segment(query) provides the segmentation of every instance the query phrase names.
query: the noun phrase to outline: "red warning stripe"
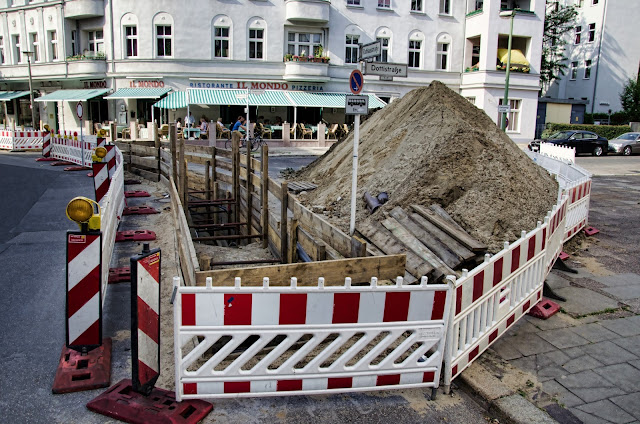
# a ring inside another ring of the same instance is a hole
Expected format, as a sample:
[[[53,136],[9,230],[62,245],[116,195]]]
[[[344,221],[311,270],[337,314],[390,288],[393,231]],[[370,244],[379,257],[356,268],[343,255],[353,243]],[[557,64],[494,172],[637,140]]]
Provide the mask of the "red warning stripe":
[[[307,294],[301,293],[299,294],[280,294],[279,325],[287,325],[306,324]]]
[[[68,292],[67,299],[68,317],[71,317],[95,296],[100,290],[100,266],[98,265],[90,272],[77,284]]]
[[[73,346],[87,345],[91,345],[100,344],[100,322],[97,320],[86,330],[78,337],[74,340],[69,340],[69,344]]]
[[[360,298],[360,293],[334,293],[334,302],[332,323],[336,324],[343,323],[357,323],[358,321]]]
[[[154,370],[142,361],[138,360],[138,378],[141,384],[145,384],[151,380],[159,374],[157,370]]]
[[[403,321],[407,321],[410,300],[411,292],[402,292],[396,293],[387,291],[385,299],[385,305],[383,318],[383,322]]]
[[[138,328],[149,337],[156,343],[159,343],[159,334],[158,327],[159,317],[157,313],[139,297],[137,298],[138,316]]]

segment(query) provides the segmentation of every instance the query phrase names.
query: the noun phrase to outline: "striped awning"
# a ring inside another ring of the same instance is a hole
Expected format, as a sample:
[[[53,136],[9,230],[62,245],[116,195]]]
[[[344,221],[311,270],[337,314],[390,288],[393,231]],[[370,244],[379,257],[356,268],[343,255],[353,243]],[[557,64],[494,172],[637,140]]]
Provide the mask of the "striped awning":
[[[5,92],[0,92],[0,101],[7,101],[29,95],[29,91],[9,91]]]
[[[41,102],[66,101],[86,101],[93,98],[100,96],[108,92],[109,89],[67,89],[63,90],[59,90],[55,92],[45,95],[34,100]]]
[[[188,89],[189,95],[189,104],[220,105],[247,105],[247,90],[239,89],[218,89],[196,88],[194,89]],[[295,106],[287,96],[284,91],[272,90],[261,90],[259,91],[250,91],[249,96],[248,103],[253,106]]]
[[[154,107],[165,109],[178,109],[187,107],[187,96],[185,91],[173,91],[164,98],[155,103]]]
[[[114,93],[110,95],[105,97],[105,99],[157,99],[161,97],[167,93],[172,89],[168,88],[121,88]]]
[[[288,94],[296,106],[311,107],[320,107],[345,108],[346,99],[347,93],[321,93],[297,91],[290,91]],[[366,94],[369,98],[369,107],[371,109],[384,107],[387,104],[374,94]]]

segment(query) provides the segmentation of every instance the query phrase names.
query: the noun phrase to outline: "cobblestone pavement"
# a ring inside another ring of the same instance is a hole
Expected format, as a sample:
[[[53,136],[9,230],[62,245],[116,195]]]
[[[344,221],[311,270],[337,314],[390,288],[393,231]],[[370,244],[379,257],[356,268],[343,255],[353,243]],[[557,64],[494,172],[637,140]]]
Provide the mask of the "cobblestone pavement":
[[[557,294],[566,298],[567,302],[558,302],[563,310],[546,321],[526,316],[502,339],[493,346],[494,352],[514,366],[535,375],[546,393],[555,396],[559,404],[564,406],[585,423],[640,423],[640,314],[640,262],[637,255],[637,247],[640,240],[640,176],[593,177],[589,224],[599,229],[600,233],[590,238],[580,235],[565,246],[565,250],[572,255],[567,264],[578,270],[577,274],[553,270],[547,281]]]

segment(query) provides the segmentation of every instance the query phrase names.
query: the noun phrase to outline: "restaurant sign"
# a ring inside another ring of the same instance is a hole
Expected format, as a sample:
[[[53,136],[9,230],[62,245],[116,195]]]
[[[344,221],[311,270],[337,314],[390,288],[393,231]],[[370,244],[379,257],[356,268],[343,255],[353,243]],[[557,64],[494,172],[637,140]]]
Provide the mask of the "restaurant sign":
[[[318,84],[304,84],[306,83],[290,84],[285,82],[247,81],[223,81],[225,82],[212,80],[213,81],[204,81],[190,82],[189,87],[192,88],[210,88],[233,89],[267,90],[282,90],[303,91],[320,92],[325,91],[324,85]]]
[[[96,81],[84,81],[83,83],[84,89],[92,89],[107,88],[107,84],[105,80],[100,80]]]
[[[164,88],[165,84],[164,81],[160,80],[133,80],[129,81],[129,87],[132,88]]]

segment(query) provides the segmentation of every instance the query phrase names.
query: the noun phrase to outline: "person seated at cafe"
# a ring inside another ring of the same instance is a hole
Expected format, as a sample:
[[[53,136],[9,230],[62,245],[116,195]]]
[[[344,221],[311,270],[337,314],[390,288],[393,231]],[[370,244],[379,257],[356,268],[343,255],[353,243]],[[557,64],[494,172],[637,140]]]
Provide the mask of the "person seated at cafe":
[[[204,116],[200,118],[200,127],[201,132],[206,132],[208,128],[208,124],[206,119]]]
[[[283,125],[283,122],[281,117],[280,116],[276,116],[275,119],[275,125],[279,125],[277,126]]]
[[[188,112],[190,113],[185,117],[185,126],[188,127],[193,127],[195,123],[195,119],[192,114],[192,112]]]
[[[232,129],[232,131],[238,131],[241,129],[246,131],[246,126],[243,125],[245,121],[245,119],[243,116],[239,116],[237,120]]]
[[[176,121],[176,127],[177,129],[181,129],[182,127],[182,122],[180,117],[178,117]]]

